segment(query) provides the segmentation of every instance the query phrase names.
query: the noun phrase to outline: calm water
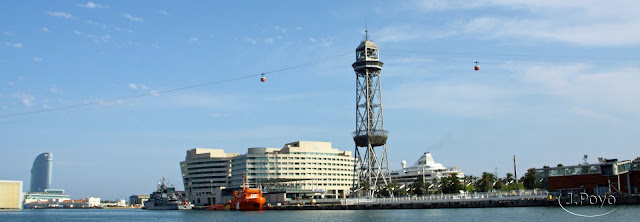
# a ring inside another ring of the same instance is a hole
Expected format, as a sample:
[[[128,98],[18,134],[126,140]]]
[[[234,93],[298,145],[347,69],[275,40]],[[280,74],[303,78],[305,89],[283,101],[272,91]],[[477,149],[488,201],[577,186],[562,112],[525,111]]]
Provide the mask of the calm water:
[[[506,221],[583,221],[588,220],[597,221],[640,221],[640,205],[632,206],[612,206],[600,208],[591,206],[569,207],[568,210],[581,214],[592,214],[604,213],[616,208],[615,212],[605,216],[593,218],[585,218],[572,215],[557,207],[498,208],[437,209],[385,210],[352,210],[322,211],[318,210],[300,211],[273,211],[251,212],[211,211],[151,211],[136,209],[61,209],[0,211],[0,221],[120,221],[306,221],[310,222],[319,221],[364,221],[368,222],[383,221]]]

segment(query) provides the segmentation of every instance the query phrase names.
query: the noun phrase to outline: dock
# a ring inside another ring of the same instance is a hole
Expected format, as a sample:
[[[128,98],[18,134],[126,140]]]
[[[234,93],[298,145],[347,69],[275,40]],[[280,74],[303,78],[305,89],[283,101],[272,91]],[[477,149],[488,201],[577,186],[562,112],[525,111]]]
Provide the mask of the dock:
[[[342,199],[330,201],[314,201],[314,203],[304,202],[291,202],[287,205],[271,206],[268,210],[358,210],[381,209],[424,209],[447,208],[479,208],[502,207],[528,207],[551,206],[555,207],[559,206],[558,197],[562,203],[570,202],[570,197],[559,197],[550,195],[545,191],[531,191],[528,193],[523,193],[517,194],[511,193],[507,195],[503,193],[496,193],[492,195],[485,193],[481,195],[431,195],[415,197],[379,198]],[[616,205],[640,204],[640,195],[617,196]]]

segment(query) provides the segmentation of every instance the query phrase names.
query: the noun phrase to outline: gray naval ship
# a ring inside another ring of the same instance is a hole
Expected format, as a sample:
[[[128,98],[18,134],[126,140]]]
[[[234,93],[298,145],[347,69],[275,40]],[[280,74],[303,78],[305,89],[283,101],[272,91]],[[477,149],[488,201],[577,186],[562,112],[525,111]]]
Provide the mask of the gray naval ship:
[[[143,209],[154,210],[188,210],[192,209],[193,205],[189,203],[182,193],[175,191],[175,187],[171,186],[167,186],[163,177],[163,180],[158,186],[157,190],[151,194],[148,200],[144,202],[144,206]]]

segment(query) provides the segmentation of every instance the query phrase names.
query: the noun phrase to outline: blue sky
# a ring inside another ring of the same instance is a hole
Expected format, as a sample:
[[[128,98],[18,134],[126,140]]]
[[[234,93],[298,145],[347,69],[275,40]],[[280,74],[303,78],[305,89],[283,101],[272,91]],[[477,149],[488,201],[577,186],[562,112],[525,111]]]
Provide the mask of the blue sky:
[[[300,140],[328,141],[341,150],[354,150],[351,133],[355,128],[355,75],[351,67],[355,59],[355,48],[362,39],[366,23],[372,40],[380,47],[385,126],[391,132],[388,145],[391,169],[398,169],[402,160],[413,163],[422,152],[429,151],[445,166],[459,166],[465,173],[475,175],[496,170],[501,176],[512,171],[512,155],[518,156],[519,177],[528,168],[548,165],[580,163],[585,153],[593,163],[597,157],[631,159],[640,156],[640,54],[640,16],[636,12],[640,5],[635,1],[486,1],[237,1],[231,2],[209,1],[66,1],[62,2],[6,1],[0,3],[0,97],[0,170],[0,179],[21,180],[29,187],[30,168],[34,158],[43,151],[54,153],[53,187],[66,189],[73,197],[98,196],[107,199],[125,198],[130,195],[150,193],[158,180],[165,176],[182,190],[179,164],[188,149],[199,147],[222,148],[229,152],[245,153],[249,146],[281,147],[285,143]],[[15,115],[93,103],[98,104],[26,115]],[[215,84],[165,93],[161,92],[205,83]],[[474,61],[480,61],[481,71],[473,71]],[[268,81],[261,84],[259,74],[264,72]],[[116,99],[146,94],[136,99]]]

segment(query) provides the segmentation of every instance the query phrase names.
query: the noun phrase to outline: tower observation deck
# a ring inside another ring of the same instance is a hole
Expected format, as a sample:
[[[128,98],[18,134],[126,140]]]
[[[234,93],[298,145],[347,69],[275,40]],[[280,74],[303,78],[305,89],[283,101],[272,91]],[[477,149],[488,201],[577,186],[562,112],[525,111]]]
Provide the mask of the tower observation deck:
[[[356,129],[352,134],[355,144],[355,151],[356,163],[355,168],[357,179],[354,183],[354,190],[361,196],[371,196],[375,193],[380,190],[381,186],[387,186],[390,182],[386,142],[388,138],[388,131],[384,130],[384,124],[380,74],[383,64],[379,59],[379,48],[373,42],[368,39],[368,32],[366,31],[365,38],[356,49],[356,61],[352,65],[356,75]]]

